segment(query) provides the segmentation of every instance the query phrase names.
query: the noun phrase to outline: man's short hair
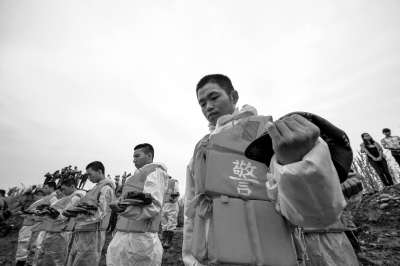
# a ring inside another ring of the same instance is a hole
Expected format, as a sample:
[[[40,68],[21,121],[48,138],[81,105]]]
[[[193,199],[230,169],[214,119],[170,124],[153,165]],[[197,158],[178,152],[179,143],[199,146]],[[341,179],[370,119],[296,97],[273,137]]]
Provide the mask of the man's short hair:
[[[55,192],[56,188],[56,183],[54,182],[48,182],[43,185],[47,185],[49,188],[53,188]]]
[[[142,149],[145,154],[148,154],[150,152],[152,156],[152,159],[154,159],[154,149],[152,145],[147,143],[142,143],[144,144],[140,144],[136,146],[135,146],[134,150],[141,149]]]
[[[35,191],[34,190],[33,195],[39,195],[43,197],[43,196],[47,196],[46,195],[43,190],[39,189]]]
[[[104,165],[100,162],[99,161],[95,161],[91,163],[86,166],[86,170],[90,169],[89,168],[95,171],[97,171],[101,170],[103,175],[105,175],[105,169]]]
[[[382,131],[382,133],[388,132],[392,131],[390,129],[386,128],[385,127]]]
[[[223,89],[224,89],[228,96],[234,89],[234,88],[231,81],[227,76],[220,74],[210,74],[212,75],[207,75],[202,78],[198,83],[196,87],[196,94],[197,94],[199,89],[210,83],[212,83],[216,84]]]
[[[75,189],[77,186],[76,181],[73,179],[66,179],[68,180],[64,180],[61,185],[61,186],[65,185],[63,186],[71,187],[71,185],[74,185]]]

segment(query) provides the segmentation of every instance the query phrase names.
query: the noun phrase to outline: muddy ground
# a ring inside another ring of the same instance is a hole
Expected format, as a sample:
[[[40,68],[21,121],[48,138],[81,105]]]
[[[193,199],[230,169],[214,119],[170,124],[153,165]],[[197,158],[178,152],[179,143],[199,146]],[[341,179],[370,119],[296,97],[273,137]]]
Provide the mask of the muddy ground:
[[[363,200],[357,210],[353,212],[353,220],[359,228],[358,235],[364,253],[358,257],[363,266],[377,265],[400,266],[400,200],[392,199],[400,196],[400,184],[393,187],[388,188],[376,193],[363,195]],[[0,238],[0,266],[9,266],[14,265],[15,255],[17,245],[18,231],[22,224],[22,220],[15,215],[6,222],[15,226],[8,236]],[[183,265],[181,254],[182,243],[183,239],[182,229],[181,227],[176,230],[173,240],[173,246],[164,252],[163,261],[163,265]],[[106,243],[104,247],[101,261],[101,265],[105,265],[105,256],[108,244],[112,238],[111,232],[107,232]],[[384,203],[389,204],[383,209],[381,209],[382,202],[380,196],[382,194],[387,194],[393,198]]]

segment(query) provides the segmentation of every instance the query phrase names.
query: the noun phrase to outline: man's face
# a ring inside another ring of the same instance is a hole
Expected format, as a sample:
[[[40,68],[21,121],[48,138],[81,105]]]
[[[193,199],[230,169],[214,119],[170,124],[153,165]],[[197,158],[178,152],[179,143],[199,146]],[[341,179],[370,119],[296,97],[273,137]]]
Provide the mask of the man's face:
[[[218,85],[214,83],[209,83],[204,86],[198,90],[197,94],[197,98],[200,106],[202,110],[203,114],[206,118],[212,125],[216,125],[217,120],[224,115],[231,114],[234,112],[237,99],[234,99],[233,95],[228,95],[225,90]]]
[[[43,188],[44,193],[47,195],[49,195],[54,191],[53,188],[52,188],[47,185],[46,184]]]
[[[37,193],[33,195],[34,202],[35,201],[37,201],[41,199],[42,197],[43,199],[43,195],[39,193]]]
[[[146,155],[141,147],[140,149],[138,149],[134,150],[133,161],[134,164],[137,169],[139,169],[143,167],[145,165],[150,163],[151,161],[151,156],[150,152],[147,154]]]
[[[87,174],[89,179],[92,183],[96,183],[100,181],[102,173],[101,174],[101,170],[95,171],[92,169],[90,168],[86,170],[86,174]]]
[[[390,131],[387,131],[383,132],[386,137],[390,137],[391,133]]]
[[[56,189],[56,195],[57,199],[60,199],[64,197],[64,194],[62,190],[60,189]]]
[[[72,194],[75,190],[75,187],[72,185],[69,187],[65,185],[63,185],[62,184],[61,189],[66,196],[68,196]]]

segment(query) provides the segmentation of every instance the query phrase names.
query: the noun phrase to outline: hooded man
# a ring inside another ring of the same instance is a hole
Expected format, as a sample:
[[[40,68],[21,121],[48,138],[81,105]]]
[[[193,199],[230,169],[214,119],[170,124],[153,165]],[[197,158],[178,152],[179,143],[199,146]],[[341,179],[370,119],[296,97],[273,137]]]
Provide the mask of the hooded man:
[[[113,202],[112,207],[119,215],[116,227],[117,232],[108,247],[107,254],[107,266],[156,266],[161,265],[163,250],[160,240],[157,233],[161,219],[162,207],[165,191],[167,187],[168,177],[166,166],[160,163],[153,163],[154,155],[154,148],[149,144],[145,143],[136,146],[134,149],[133,161],[137,170],[133,176],[124,184],[121,197],[118,201]]]
[[[174,234],[175,227],[176,228],[179,210],[178,200],[179,198],[179,185],[177,180],[169,176],[168,188],[165,195],[162,216],[162,221],[161,221],[163,233],[163,246],[166,250],[170,247]]]
[[[210,263],[232,265],[304,265],[304,251],[297,231],[290,224],[301,227],[324,228],[338,221],[345,204],[340,185],[338,174],[332,162],[327,144],[319,136],[319,128],[300,115],[295,114],[274,122],[270,116],[258,116],[256,109],[248,105],[244,106],[242,110],[236,108],[239,96],[228,77],[217,74],[203,77],[197,85],[196,92],[197,100],[204,115],[209,122],[210,134],[205,136],[196,146],[193,157],[188,165],[185,196],[185,208],[184,237],[182,254],[185,265],[201,265]],[[271,138],[274,154],[269,164],[269,168],[263,163],[245,157],[244,153],[248,146],[267,131]]]
[[[71,249],[69,252],[67,266],[99,265],[101,253],[105,240],[105,230],[107,229],[111,213],[111,210],[109,206],[110,202],[114,200],[114,194],[115,184],[110,180],[105,178],[105,169],[103,164],[99,161],[95,161],[86,166],[86,173],[90,181],[96,185],[71,208],[67,208],[63,211],[63,215],[69,217],[76,217],[76,223],[74,229],[73,237],[71,245]]]
[[[68,226],[70,221],[74,226],[74,218],[69,218],[62,215],[63,210],[71,207],[87,193],[81,190],[77,190],[76,180],[72,179],[68,179],[63,181],[60,187],[60,190],[65,197],[51,205],[49,209],[47,209],[49,218],[44,222],[44,229],[46,234],[41,247],[38,252],[37,266],[49,266],[53,265],[58,266],[63,266],[67,263],[68,247],[72,233],[72,227]]]

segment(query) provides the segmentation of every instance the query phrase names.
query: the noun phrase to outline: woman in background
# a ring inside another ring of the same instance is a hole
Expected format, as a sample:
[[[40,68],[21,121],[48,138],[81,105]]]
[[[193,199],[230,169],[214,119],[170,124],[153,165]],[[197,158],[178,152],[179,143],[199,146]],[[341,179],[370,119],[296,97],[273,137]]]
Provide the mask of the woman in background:
[[[383,154],[383,150],[379,143],[375,142],[372,138],[368,133],[363,133],[361,136],[364,142],[360,145],[361,147],[361,152],[367,154],[367,160],[375,170],[378,175],[385,186],[389,186],[394,185],[391,175],[390,175],[387,162]]]

